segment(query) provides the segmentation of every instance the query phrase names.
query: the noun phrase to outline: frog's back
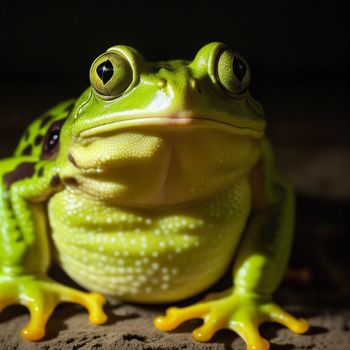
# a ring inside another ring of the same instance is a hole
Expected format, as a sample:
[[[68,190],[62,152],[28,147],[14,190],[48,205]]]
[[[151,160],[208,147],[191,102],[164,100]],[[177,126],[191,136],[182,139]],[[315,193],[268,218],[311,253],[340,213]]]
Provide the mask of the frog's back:
[[[59,104],[49,110],[40,117],[32,122],[27,128],[23,134],[14,153],[14,157],[20,157],[29,156],[34,157],[38,159],[43,156],[43,151],[45,139],[49,133],[54,123],[60,123],[64,122],[69,115],[73,107],[74,107],[75,99],[70,99]]]

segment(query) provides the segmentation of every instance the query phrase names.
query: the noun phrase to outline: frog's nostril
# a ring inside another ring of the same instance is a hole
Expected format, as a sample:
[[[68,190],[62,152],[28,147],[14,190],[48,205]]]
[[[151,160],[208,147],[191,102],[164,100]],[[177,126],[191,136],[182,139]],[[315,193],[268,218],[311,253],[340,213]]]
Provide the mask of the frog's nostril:
[[[160,89],[166,88],[165,87],[167,84],[167,80],[164,78],[160,78],[157,83],[157,87]]]

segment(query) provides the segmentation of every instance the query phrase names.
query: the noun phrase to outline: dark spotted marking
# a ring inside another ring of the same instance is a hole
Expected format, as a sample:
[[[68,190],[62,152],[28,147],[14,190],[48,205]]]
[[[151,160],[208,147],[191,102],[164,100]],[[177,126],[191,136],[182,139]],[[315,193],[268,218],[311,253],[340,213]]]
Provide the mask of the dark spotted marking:
[[[37,135],[34,141],[34,144],[37,146],[43,141],[44,137],[43,135]]]
[[[75,159],[72,154],[70,154],[68,155],[68,159],[75,167],[79,167]]]
[[[16,169],[8,173],[4,174],[3,178],[7,186],[9,187],[14,183],[18,181],[26,178],[30,178],[34,175],[35,171],[35,163],[31,162],[23,162],[16,167]]]
[[[45,116],[42,120],[40,124],[40,128],[42,128],[46,126],[51,120],[53,117],[52,115],[49,115]]]
[[[44,168],[42,167],[40,167],[37,173],[38,176],[41,177],[43,176],[44,172]]]
[[[61,179],[60,179],[59,175],[55,174],[56,175],[53,175],[50,181],[50,186],[55,187],[56,187],[61,183]]]
[[[22,154],[23,155],[30,155],[32,152],[32,146],[30,145],[28,145],[23,149]]]
[[[47,160],[50,159],[54,159],[58,152],[59,148],[59,137],[60,131],[65,121],[65,119],[61,119],[63,120],[56,121],[52,123],[45,136],[41,155],[41,159]]]
[[[77,180],[74,178],[70,177],[64,180],[64,182],[68,185],[69,185],[77,187],[79,186],[79,184]]]

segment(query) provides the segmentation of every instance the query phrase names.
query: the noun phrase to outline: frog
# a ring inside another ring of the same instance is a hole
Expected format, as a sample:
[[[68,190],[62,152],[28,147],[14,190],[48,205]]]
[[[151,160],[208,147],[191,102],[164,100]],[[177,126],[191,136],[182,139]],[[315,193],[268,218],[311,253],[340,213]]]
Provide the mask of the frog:
[[[187,320],[200,318],[204,323],[191,332],[195,341],[208,342],[220,329],[231,329],[243,339],[248,349],[269,349],[269,342],[259,334],[259,325],[264,322],[277,322],[299,334],[308,330],[308,321],[291,315],[274,301],[273,294],[281,283],[291,250],[294,227],[294,191],[288,180],[276,171],[271,143],[265,134],[266,120],[262,106],[249,94],[251,71],[245,59],[223,42],[211,42],[200,49],[192,60],[176,60],[149,62],[134,48],[124,45],[113,46],[96,58],[89,69],[90,86],[77,98],[59,104],[33,121],[25,131],[13,155],[0,161],[0,310],[15,304],[24,305],[30,312],[30,321],[21,331],[22,338],[37,342],[45,337],[46,325],[58,304],[65,301],[86,307],[92,324],[103,324],[108,319],[103,309],[106,295],[128,302],[147,304],[173,304],[205,292],[229,270],[232,277],[232,286],[225,290],[213,293],[190,305],[171,307],[154,319],[154,326],[162,331],[171,331]],[[53,261],[82,289],[57,281],[47,272]]]

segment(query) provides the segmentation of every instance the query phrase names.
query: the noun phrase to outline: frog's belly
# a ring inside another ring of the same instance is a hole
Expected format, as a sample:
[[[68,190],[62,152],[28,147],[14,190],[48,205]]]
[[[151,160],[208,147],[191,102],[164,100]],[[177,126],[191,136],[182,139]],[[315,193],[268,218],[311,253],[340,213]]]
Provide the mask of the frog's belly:
[[[155,303],[175,301],[194,295],[210,286],[223,275],[230,262],[246,222],[250,208],[250,199],[249,186],[246,180],[242,180],[232,190],[210,202],[185,208],[175,209],[168,213],[151,212],[117,208],[83,195],[76,191],[66,190],[55,195],[49,202],[49,214],[53,232],[53,237],[59,261],[64,270],[77,282],[88,289],[115,296],[124,300]]]

